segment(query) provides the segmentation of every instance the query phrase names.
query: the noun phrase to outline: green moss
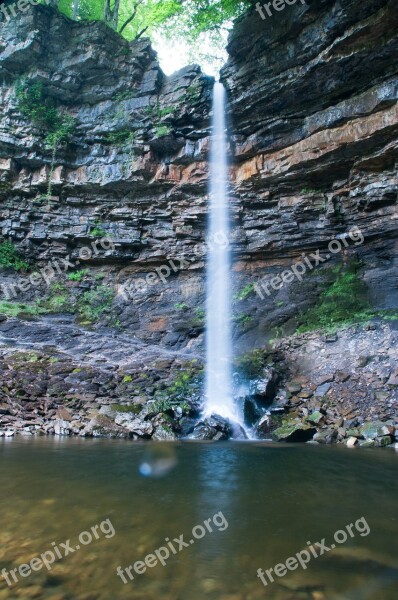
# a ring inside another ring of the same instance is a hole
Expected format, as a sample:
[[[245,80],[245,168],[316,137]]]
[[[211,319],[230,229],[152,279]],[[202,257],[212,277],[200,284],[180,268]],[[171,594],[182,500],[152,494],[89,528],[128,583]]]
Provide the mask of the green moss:
[[[60,282],[54,282],[50,287],[48,296],[45,298],[37,301],[37,305],[43,314],[44,313],[71,312],[72,309],[70,301],[69,294],[68,290],[64,284]]]
[[[250,315],[245,313],[241,313],[234,317],[235,322],[243,329],[245,330],[249,328],[254,318]]]
[[[16,271],[25,270],[29,267],[28,263],[21,258],[14,244],[10,241],[5,241],[0,244],[0,266],[13,269]]]
[[[235,361],[235,365],[238,371],[245,377],[251,379],[261,375],[264,368],[272,362],[269,351],[263,348],[258,348],[250,351],[241,356]]]
[[[251,283],[245,286],[237,293],[233,296],[233,299],[236,300],[240,301],[244,300],[248,297],[253,293],[254,293],[254,285],[255,284]]]
[[[52,151],[51,165],[49,174],[46,198],[49,199],[52,192],[52,177],[54,170],[56,154],[59,147],[69,143],[76,126],[76,119],[69,115],[58,110],[53,99],[45,95],[42,83],[38,82],[32,83],[26,79],[22,79],[16,84],[15,91],[18,107],[22,115],[45,134],[44,142]]]
[[[202,92],[202,85],[198,83],[192,85],[187,88],[187,94],[190,99],[190,100],[194,102],[199,100],[201,98]]]
[[[198,365],[196,360],[186,364],[186,367],[177,373],[172,382],[168,383],[167,387],[163,390],[157,392],[154,399],[156,401],[150,405],[155,412],[163,412],[180,407],[184,415],[191,411],[188,400],[197,393],[202,383],[202,379],[203,371],[198,369]]]
[[[89,269],[83,269],[78,271],[77,271],[68,275],[68,278],[70,281],[81,282],[84,277],[88,275],[89,275],[90,272]]]
[[[319,193],[317,192],[321,191],[315,188],[302,188],[300,191],[301,194],[306,194],[315,193]]]
[[[196,310],[195,308],[195,318],[190,321],[190,325],[193,327],[203,327],[205,323],[205,318],[206,314],[205,309],[201,308],[197,308]]]
[[[101,221],[97,219],[94,223],[90,230],[90,235],[97,238],[106,236],[106,232],[102,225]]]
[[[157,139],[158,138],[164,137],[170,134],[172,130],[171,128],[166,125],[158,125],[160,126],[156,126],[155,131]]]
[[[137,414],[141,412],[142,408],[142,406],[138,404],[112,404],[111,406],[111,410],[115,412]]]
[[[174,308],[177,310],[185,311],[186,310],[189,308],[187,304],[185,303],[176,303],[175,305],[174,303]]]
[[[123,378],[123,383],[129,383],[133,381],[133,380],[132,376],[128,375],[125,375]]]
[[[77,303],[77,310],[80,317],[84,322],[91,323],[97,322],[105,313],[109,313],[113,302],[113,291],[104,285],[100,285],[95,288],[84,293],[79,299]]]
[[[360,265],[356,262],[352,262],[344,271],[341,267],[337,270],[332,271],[334,278],[327,288],[322,292],[316,305],[308,310],[305,314],[301,315],[301,324],[298,329],[298,333],[321,329],[329,331],[334,331],[341,327],[356,323],[366,322],[375,314],[370,308],[367,298],[367,289],[365,283],[358,277],[358,270]]]
[[[109,143],[118,147],[124,147],[133,145],[135,141],[135,132],[128,129],[124,129],[108,133],[106,139]]]
[[[136,91],[132,90],[127,90],[123,92],[119,92],[114,96],[114,100],[117,102],[121,102],[127,100],[132,99],[136,97]],[[129,54],[129,49],[127,48],[121,48],[120,52],[127,55]]]
[[[35,316],[39,315],[44,313],[45,311],[40,308],[36,303],[27,303],[29,304],[14,302],[0,301],[0,313],[12,317],[17,317],[24,314]]]

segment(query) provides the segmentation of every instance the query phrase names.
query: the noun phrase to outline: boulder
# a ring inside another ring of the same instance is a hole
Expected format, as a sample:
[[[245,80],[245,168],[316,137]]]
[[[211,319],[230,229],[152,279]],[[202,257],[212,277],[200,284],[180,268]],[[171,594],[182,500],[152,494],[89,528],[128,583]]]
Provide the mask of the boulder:
[[[319,411],[315,411],[310,415],[308,416],[306,420],[311,423],[318,425],[322,424],[325,420],[325,418],[323,414]]]
[[[189,439],[198,440],[226,440],[231,438],[233,434],[233,429],[229,421],[218,415],[212,415],[212,416],[201,421],[196,425],[188,437]]]
[[[295,442],[306,442],[312,439],[316,433],[316,428],[311,426],[308,424],[298,421],[292,421],[290,422],[286,422],[280,427],[273,431],[272,435],[274,439],[278,441]]]
[[[66,436],[70,435],[71,431],[70,427],[70,423],[67,421],[60,418],[55,421],[54,426],[54,431],[55,435],[62,436]]]
[[[358,439],[355,437],[349,437],[346,442],[346,446],[349,447],[353,447],[358,443]]]
[[[278,381],[278,373],[271,367],[264,369],[263,377],[255,380],[250,383],[250,394],[260,406],[269,406],[275,398],[276,388]]]
[[[359,429],[361,436],[367,439],[375,439],[382,436],[388,435],[393,432],[387,424],[380,421],[376,421],[372,422],[368,422],[362,425]]]

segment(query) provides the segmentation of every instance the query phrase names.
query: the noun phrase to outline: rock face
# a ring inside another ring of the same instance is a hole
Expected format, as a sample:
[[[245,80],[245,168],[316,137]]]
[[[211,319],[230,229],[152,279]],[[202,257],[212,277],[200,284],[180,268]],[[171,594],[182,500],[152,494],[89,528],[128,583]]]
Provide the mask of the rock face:
[[[398,182],[396,169],[398,122],[397,34],[398,8],[395,0],[348,0],[343,3],[330,0],[317,2],[297,3],[263,21],[254,9],[236,25],[228,47],[230,58],[221,75],[228,91],[234,160],[235,194],[239,200],[235,217],[239,221],[240,257],[239,272],[243,283],[261,281],[266,284],[245,302],[244,310],[253,316],[250,328],[243,336],[248,345],[276,326],[287,325],[312,304],[322,290],[322,275],[329,268],[355,258],[362,262],[360,278],[366,282],[369,300],[373,306],[382,309],[397,309],[397,212]],[[298,261],[303,261],[303,253],[313,262],[301,278],[287,275],[272,286],[268,283]],[[364,239],[362,243],[350,241],[339,253],[337,243],[328,248],[329,241],[342,235],[355,225],[360,229]],[[318,262],[310,255],[318,250],[321,257]]]
[[[13,239],[23,253],[34,261],[34,269],[49,266],[51,260],[68,259],[77,269],[87,267],[95,274],[100,270],[113,292],[117,319],[144,339],[176,344],[180,336],[186,343],[188,330],[198,334],[201,325],[182,323],[174,304],[193,297],[196,306],[202,298],[201,278],[194,274],[203,268],[209,114],[213,78],[204,76],[197,65],[190,66],[169,77],[163,75],[148,39],[129,43],[100,23],[79,23],[71,21],[47,7],[37,6],[3,26],[0,33],[1,113],[0,129],[1,231],[4,237]],[[20,111],[16,88],[25,78],[30,86],[41,85],[46,99],[51,98],[60,114],[67,114],[75,119],[76,125],[69,143],[58,148],[53,159],[44,132]],[[26,292],[18,288],[3,290],[4,297],[19,301],[42,295],[46,291],[39,281]],[[112,241],[93,249],[92,243],[105,236]],[[148,274],[153,274],[149,285],[142,282]],[[89,259],[82,248],[92,248]],[[50,179],[52,183],[50,197],[46,197]],[[10,276],[4,283],[17,282]],[[191,321],[196,319],[193,306]],[[158,277],[155,268],[162,268]]]
[[[192,408],[161,404],[153,414],[148,401],[162,391],[161,382],[174,383],[165,370],[178,368],[193,358],[200,360],[203,349],[204,264],[207,244],[230,243],[234,256],[234,338],[238,353],[282,337],[280,347],[291,378],[278,382],[271,373],[262,387],[253,382],[256,406],[247,404],[250,420],[260,420],[264,434],[269,435],[268,420],[256,411],[257,403],[279,417],[288,410],[322,441],[341,441],[349,437],[380,446],[393,438],[393,431],[369,439],[358,431],[365,422],[396,420],[398,366],[394,325],[381,320],[397,316],[398,245],[397,241],[398,39],[398,10],[395,0],[322,0],[315,2],[293,4],[264,22],[254,8],[235,25],[228,47],[230,57],[221,74],[229,97],[232,232],[230,240],[206,240],[209,131],[213,80],[194,65],[166,78],[147,39],[129,43],[100,23],[75,23],[48,7],[37,6],[2,25],[0,33],[0,240],[12,240],[21,260],[30,262],[20,270],[0,269],[0,319],[3,353],[1,364],[8,381],[0,405],[4,428],[36,413],[37,428],[96,435],[109,428],[118,436],[170,439],[193,428],[189,421],[200,404],[199,392],[184,395]],[[334,310],[351,295],[380,319],[374,328],[334,335],[309,334],[286,339],[330,287]],[[45,130],[24,111],[18,89],[26,85],[40,91],[59,114],[72,116],[76,123],[68,139],[54,149]],[[14,349],[29,350],[38,341],[45,365],[29,378],[24,375],[23,402],[32,388],[37,406],[17,406],[15,415],[8,412],[9,402],[22,394],[9,371]],[[140,417],[107,414],[75,413],[80,407],[72,403],[72,422],[60,415],[56,395],[88,393],[99,412],[122,390],[122,404],[140,404]],[[75,362],[53,379],[51,344]],[[70,312],[86,329],[67,330],[45,314]],[[119,388],[125,377],[139,380],[142,371],[152,382],[138,390]],[[78,383],[70,371],[88,366],[96,372]],[[335,274],[349,272],[347,293]],[[157,414],[173,418],[173,428],[169,427]],[[331,433],[328,426],[343,420]],[[148,367],[152,360],[160,370]]]

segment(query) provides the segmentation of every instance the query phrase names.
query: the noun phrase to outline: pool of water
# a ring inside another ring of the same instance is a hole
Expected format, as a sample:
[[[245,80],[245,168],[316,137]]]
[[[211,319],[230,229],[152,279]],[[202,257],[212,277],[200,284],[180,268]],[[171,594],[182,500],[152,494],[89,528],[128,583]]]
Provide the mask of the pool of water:
[[[173,445],[143,444],[99,440],[25,439],[0,440],[0,568],[9,571],[56,547],[63,558],[24,577],[14,571],[18,581],[11,587],[0,577],[0,599],[103,600],[119,599],[154,600],[255,600],[265,598],[281,600],[311,599],[396,600],[398,593],[398,538],[397,477],[398,455],[394,450],[354,450],[306,445],[274,445],[259,443],[182,443]],[[258,569],[269,570],[290,557],[297,561],[289,563],[292,569],[277,567],[278,575],[271,571],[272,583],[265,574],[266,587],[257,575]],[[75,551],[64,556],[66,539]],[[125,568],[135,564],[138,572],[130,568],[131,580]],[[305,569],[300,564],[296,554],[306,550],[301,556]],[[324,538],[328,551],[317,545]],[[162,546],[157,557],[147,558]],[[141,564],[146,558],[151,567]],[[121,566],[123,578],[116,571]],[[345,528],[351,524],[351,535]]]

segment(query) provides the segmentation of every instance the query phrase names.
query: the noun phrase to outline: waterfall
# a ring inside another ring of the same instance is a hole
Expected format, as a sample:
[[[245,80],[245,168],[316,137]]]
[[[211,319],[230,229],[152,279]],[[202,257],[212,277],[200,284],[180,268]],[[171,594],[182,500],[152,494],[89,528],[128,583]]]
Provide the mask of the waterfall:
[[[225,89],[221,83],[215,83],[213,95],[213,116],[210,161],[210,197],[207,254],[206,297],[206,371],[204,416],[215,414],[238,422],[232,389],[232,354],[230,274],[231,270],[230,247],[230,219],[227,189],[228,185],[227,142],[225,127]]]

